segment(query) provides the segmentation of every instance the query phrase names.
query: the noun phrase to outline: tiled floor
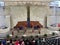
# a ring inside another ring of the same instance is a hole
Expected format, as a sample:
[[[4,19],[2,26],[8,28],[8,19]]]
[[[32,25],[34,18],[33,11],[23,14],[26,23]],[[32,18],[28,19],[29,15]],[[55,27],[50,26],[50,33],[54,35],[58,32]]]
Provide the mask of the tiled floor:
[[[14,34],[17,35],[28,35],[26,36],[34,35],[32,36],[39,35],[50,34],[52,34],[52,32],[55,32],[56,34],[56,31],[49,30],[45,28],[43,28],[36,30],[32,31],[32,29],[27,29],[25,33],[24,34],[24,30],[20,30],[19,33],[16,31],[14,31]],[[39,33],[40,30],[40,34]]]
[[[32,36],[39,35],[50,34],[52,34],[52,32],[54,32],[58,34],[60,33],[60,32],[59,32],[52,30],[44,28],[40,28],[42,29],[34,30],[33,32],[33,29],[27,29],[25,33],[24,30],[18,30],[20,31],[13,30],[15,36],[16,35],[20,36],[23,35],[28,35],[26,36],[34,35]],[[4,34],[2,36],[6,34],[6,33],[2,33]],[[6,30],[2,31],[4,32]],[[0,31],[1,33],[1,29]],[[39,33],[40,30],[40,34]],[[12,32],[12,31],[11,30],[11,32]]]

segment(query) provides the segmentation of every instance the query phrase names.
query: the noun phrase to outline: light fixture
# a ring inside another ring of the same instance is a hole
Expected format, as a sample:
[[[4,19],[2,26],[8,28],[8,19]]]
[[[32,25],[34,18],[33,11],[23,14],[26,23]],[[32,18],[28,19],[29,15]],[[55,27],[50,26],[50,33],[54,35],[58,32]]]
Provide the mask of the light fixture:
[[[0,2],[0,7],[4,6],[4,2]]]
[[[53,6],[58,7],[60,7],[60,1],[54,1],[50,2],[50,5],[49,6],[55,7]]]

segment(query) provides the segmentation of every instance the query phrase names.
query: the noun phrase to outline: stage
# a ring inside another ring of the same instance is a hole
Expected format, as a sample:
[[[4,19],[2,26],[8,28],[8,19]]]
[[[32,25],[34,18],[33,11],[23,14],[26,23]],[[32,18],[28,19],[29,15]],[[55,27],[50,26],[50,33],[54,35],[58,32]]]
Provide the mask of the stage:
[[[41,35],[48,34],[48,35],[53,33],[54,31],[56,34],[56,31],[51,30],[44,28],[42,28],[37,30],[27,29],[24,33],[24,30],[19,30],[19,32],[16,30],[14,30],[14,35],[17,36],[15,35],[22,36],[32,36]],[[40,30],[40,35],[39,33]]]

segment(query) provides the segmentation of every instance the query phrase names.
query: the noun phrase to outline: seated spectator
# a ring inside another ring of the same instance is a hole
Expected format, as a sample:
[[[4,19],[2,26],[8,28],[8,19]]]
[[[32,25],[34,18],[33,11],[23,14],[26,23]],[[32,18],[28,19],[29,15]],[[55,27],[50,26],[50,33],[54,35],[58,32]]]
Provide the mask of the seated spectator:
[[[1,41],[0,40],[0,45],[1,45]]]
[[[20,45],[18,40],[16,40],[15,43],[15,45]]]
[[[3,38],[2,43],[4,45],[6,45],[6,40],[4,39]]]
[[[6,45],[10,45],[10,41],[8,39],[6,42]]]
[[[33,37],[31,44],[34,45],[35,45],[35,39]]]
[[[21,45],[25,45],[24,40],[23,42],[22,40]]]

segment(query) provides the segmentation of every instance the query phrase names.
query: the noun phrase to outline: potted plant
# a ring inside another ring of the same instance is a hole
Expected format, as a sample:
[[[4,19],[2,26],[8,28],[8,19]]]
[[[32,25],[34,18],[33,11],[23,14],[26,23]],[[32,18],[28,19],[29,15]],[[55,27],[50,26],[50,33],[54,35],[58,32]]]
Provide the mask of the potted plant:
[[[10,34],[6,35],[7,40],[11,39],[10,38],[10,35],[8,35]]]
[[[30,37],[31,38],[33,38],[32,34]]]
[[[60,29],[59,30],[60,32]]]
[[[55,34],[53,31],[52,35],[54,36]]]
[[[44,37],[47,37],[47,34],[44,34]]]
[[[15,39],[18,39],[18,36],[16,34]]]

